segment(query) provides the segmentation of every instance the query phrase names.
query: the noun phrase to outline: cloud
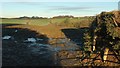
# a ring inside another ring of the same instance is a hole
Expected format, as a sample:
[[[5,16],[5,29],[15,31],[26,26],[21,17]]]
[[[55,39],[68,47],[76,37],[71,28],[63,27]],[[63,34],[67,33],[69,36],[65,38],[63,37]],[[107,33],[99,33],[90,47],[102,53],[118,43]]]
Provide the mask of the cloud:
[[[57,9],[64,10],[81,10],[90,9],[90,7],[66,7],[68,8],[62,7],[64,8],[59,8]]]
[[[87,12],[95,12],[95,10],[92,10],[96,7],[89,7],[79,6],[75,5],[77,6],[73,5],[75,6],[66,5],[68,6],[62,5],[58,6],[47,6],[50,8],[46,11],[48,12],[49,10],[50,13],[54,13],[65,14],[70,14],[82,12],[82,13]]]
[[[41,2],[3,2],[3,4],[8,4],[13,5],[11,4],[23,5],[45,5]]]
[[[61,13],[66,14],[71,13],[69,12],[65,11],[67,12],[63,11],[58,13]]]
[[[61,6],[56,6],[51,9],[52,10],[74,10],[72,11],[77,10],[86,10],[94,8],[92,7],[73,7]]]

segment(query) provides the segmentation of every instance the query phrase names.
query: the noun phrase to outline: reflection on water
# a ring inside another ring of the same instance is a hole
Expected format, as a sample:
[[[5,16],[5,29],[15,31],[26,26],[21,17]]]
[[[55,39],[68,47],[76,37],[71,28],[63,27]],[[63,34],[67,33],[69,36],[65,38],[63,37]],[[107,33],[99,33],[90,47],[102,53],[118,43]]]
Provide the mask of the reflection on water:
[[[36,41],[36,39],[34,38],[28,38],[26,41],[35,43]]]
[[[32,47],[34,52],[35,51],[35,52],[38,50],[39,51],[41,50],[39,48],[44,48],[47,47],[47,49],[51,50],[51,51],[56,51],[57,52],[62,50],[75,50],[78,49],[80,47],[77,44],[81,44],[81,42],[77,42],[77,43],[73,41],[71,41],[69,39],[66,38],[62,38],[62,39],[53,39],[53,38],[49,38],[49,40],[48,41],[50,42],[48,44],[43,44],[43,43],[41,43],[41,41],[45,41],[46,39],[41,39],[41,38],[32,38],[32,37],[31,38],[27,38],[27,40],[23,40],[23,42],[22,43],[28,46],[28,47]],[[10,40],[12,37],[11,36],[4,36],[2,39],[4,40],[7,39],[7,40]],[[15,39],[13,39],[16,43],[20,43],[15,40]],[[77,40],[76,38],[75,40]],[[14,37],[13,37],[14,38]],[[20,42],[21,43],[21,42]],[[34,47],[34,48],[33,47]],[[36,47],[36,48],[35,48]]]
[[[72,51],[80,49],[79,48],[79,46],[74,42],[66,38],[58,39],[54,39],[52,38],[48,39],[34,38],[30,37],[26,38],[20,42],[18,40],[14,39],[10,40],[12,39],[8,39],[10,38],[11,38],[11,36],[7,36],[8,35],[4,36],[3,39],[4,43],[5,42],[12,42],[17,45],[18,45],[18,44],[22,46],[23,45],[24,45],[28,48],[24,48],[29,51],[24,51],[23,49],[23,53],[24,52],[27,54],[29,52],[29,54],[35,57],[39,57],[39,59],[41,62],[45,62],[47,66],[48,64],[49,66],[49,62],[47,64],[47,61],[50,61],[48,60],[53,61],[54,61],[54,64],[57,65],[58,63],[58,55],[57,54],[61,51],[67,50],[68,51]],[[48,43],[41,43],[42,41],[46,41],[44,40],[48,40]],[[52,56],[54,56],[54,60],[49,58]],[[21,59],[21,62],[25,61]],[[6,41],[5,39],[4,41],[5,38],[6,39],[6,38],[5,37],[7,37],[7,39]],[[13,37],[12,35],[13,39],[15,37]],[[64,54],[63,52],[62,54]],[[20,64],[19,62],[18,64]],[[24,62],[23,64],[25,64]],[[42,66],[42,63],[41,64]]]
[[[11,39],[11,36],[5,36],[1,38],[4,40]]]
[[[71,41],[66,38],[62,39],[49,39],[50,43],[46,44],[43,44],[38,42],[36,43],[37,42],[27,43],[23,43],[26,44],[28,47],[32,47],[34,49],[32,50],[36,52],[37,51],[41,51],[41,49],[45,49],[46,48],[54,52],[57,52],[63,50],[68,50],[72,51],[78,49],[79,49],[79,47],[75,42]],[[29,38],[29,41],[32,41],[30,40],[35,41],[35,39],[31,38]],[[36,41],[41,40],[43,39],[36,39]],[[52,43],[54,44],[51,44]]]

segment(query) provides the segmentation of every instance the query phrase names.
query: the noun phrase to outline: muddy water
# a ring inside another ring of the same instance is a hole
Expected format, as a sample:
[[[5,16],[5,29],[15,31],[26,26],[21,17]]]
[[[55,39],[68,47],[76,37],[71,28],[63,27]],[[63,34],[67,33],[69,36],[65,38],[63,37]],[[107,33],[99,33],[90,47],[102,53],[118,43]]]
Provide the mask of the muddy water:
[[[25,43],[23,44],[27,45],[31,52],[32,53],[35,55],[42,55],[39,57],[43,56],[42,57],[47,59],[50,58],[51,54],[54,58],[53,60],[55,61],[53,61],[55,66],[56,65],[60,65],[61,64],[60,61],[58,61],[60,58],[58,55],[59,52],[64,51],[72,51],[79,50],[79,46],[74,42],[69,40],[70,39],[65,38],[61,39],[53,39],[51,38],[47,41],[50,43],[46,44],[42,44],[38,42],[37,43],[35,42],[29,43]],[[69,63],[68,61],[67,63]]]
[[[23,43],[26,45],[28,45],[28,47],[35,47],[37,48],[33,48],[32,52],[33,51],[37,52],[35,51],[41,51],[39,50],[38,49],[37,47],[44,48],[42,49],[47,48],[49,50],[53,51],[54,52],[58,52],[64,50],[75,50],[79,49],[79,45],[78,47],[77,43],[74,42],[69,40],[70,39],[65,38],[61,39],[51,39],[53,38],[48,39],[49,44],[48,42],[48,44],[44,44],[37,42]],[[41,39],[42,42],[44,39]],[[35,40],[34,38],[33,40]],[[38,41],[37,39],[36,41]]]
[[[39,47],[43,48],[46,47],[52,51],[56,51],[55,52],[63,50],[74,50],[79,49],[79,46],[76,44],[80,43],[78,44],[81,44],[81,42],[77,42],[77,43],[72,41],[70,41],[70,39],[65,38],[59,39],[55,39],[51,38],[46,41],[50,42],[47,44],[38,43],[44,41],[47,39],[33,38],[27,38],[27,40],[23,40],[23,42],[20,42],[21,43],[22,43],[28,46],[29,47]],[[17,43],[20,43],[18,42],[15,40],[14,37],[10,36],[9,37],[9,38],[5,38],[9,36],[5,36],[3,37],[3,41],[7,41],[5,40],[9,41],[10,41],[10,40],[15,42]],[[11,39],[11,37],[13,38],[14,39]],[[37,50],[36,48],[35,50]],[[40,42],[37,42],[38,41]]]
[[[2,36],[2,51],[3,55],[2,53],[3,66],[22,66],[20,65],[25,66],[51,66],[58,65],[62,66],[63,65],[59,59],[62,59],[64,57],[70,57],[73,50],[74,51],[79,49],[79,47],[78,42],[80,45],[79,41],[73,40],[73,39],[71,40],[67,38],[49,38],[44,35],[41,34],[40,37],[36,32],[28,30],[29,29],[20,29],[14,28],[16,29],[11,28],[13,29],[8,28],[4,28]],[[63,51],[71,51],[70,56],[65,52]]]
[[[15,50],[18,50],[18,53],[13,54],[15,55],[8,54],[7,56],[11,55],[10,56],[14,57],[14,59],[15,59],[15,56],[16,58],[16,60],[14,60],[14,64],[13,61],[12,64],[17,65],[40,65],[40,66],[48,65],[52,66],[51,65],[55,66],[53,65],[61,65],[61,62],[57,60],[62,57],[61,55],[63,54],[60,54],[61,57],[58,56],[58,53],[61,51],[71,51],[78,50],[79,48],[79,46],[74,42],[66,38],[58,39],[49,38],[47,41],[49,42],[45,44],[46,43],[41,43],[41,42],[46,40],[47,39],[33,38],[28,38],[24,40],[21,42],[18,41],[14,39],[15,38],[11,36],[11,38],[7,39],[9,38],[5,39],[4,37],[8,37],[6,36],[3,37],[3,45],[4,45],[8,44],[7,45],[11,43],[13,44],[16,46],[13,48],[10,47],[10,48],[3,47],[4,54],[5,53],[10,53],[6,50],[9,50],[11,52],[15,52]],[[12,65],[7,63],[8,62],[10,62],[11,64],[11,61],[6,61],[6,57],[5,57],[6,55],[3,54],[4,61],[5,65]],[[24,48],[20,47],[22,46],[27,46]],[[30,62],[29,62],[30,60],[28,59],[34,59]],[[12,58],[9,57],[9,59],[13,60],[12,59]],[[16,45],[20,45],[19,47],[17,46]],[[23,57],[24,58],[26,59],[24,61]],[[20,57],[22,55],[24,56],[22,57]],[[17,56],[18,56],[17,58],[16,55]],[[18,55],[21,55],[19,56]]]

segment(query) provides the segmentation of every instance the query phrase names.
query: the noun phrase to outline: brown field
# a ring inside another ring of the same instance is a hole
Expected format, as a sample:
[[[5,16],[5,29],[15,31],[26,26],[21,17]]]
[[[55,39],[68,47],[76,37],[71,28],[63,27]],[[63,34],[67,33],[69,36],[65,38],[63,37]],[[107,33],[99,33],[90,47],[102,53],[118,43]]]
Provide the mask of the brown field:
[[[39,26],[33,25],[35,26],[31,25],[21,25],[9,26],[6,28],[26,28],[37,32],[45,35],[49,38],[65,38],[65,36],[61,31],[61,29],[65,28],[69,28],[67,27],[63,27],[57,26],[50,24],[48,25],[43,26]]]

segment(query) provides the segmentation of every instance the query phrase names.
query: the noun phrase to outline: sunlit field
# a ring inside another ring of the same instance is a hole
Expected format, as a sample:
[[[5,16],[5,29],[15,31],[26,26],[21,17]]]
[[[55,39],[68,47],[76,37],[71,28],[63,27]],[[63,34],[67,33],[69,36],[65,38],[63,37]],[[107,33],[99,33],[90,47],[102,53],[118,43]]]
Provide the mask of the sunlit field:
[[[11,18],[13,19],[9,18],[5,19],[0,19],[2,22],[0,22],[2,24],[27,24],[28,23],[30,25],[37,25],[41,26],[51,24],[61,25],[75,27],[86,26],[90,26],[88,25],[92,22],[90,21],[93,21],[94,18],[84,17],[79,17],[75,18],[55,18],[41,19],[15,19]],[[66,24],[66,22],[67,22],[67,23]]]

